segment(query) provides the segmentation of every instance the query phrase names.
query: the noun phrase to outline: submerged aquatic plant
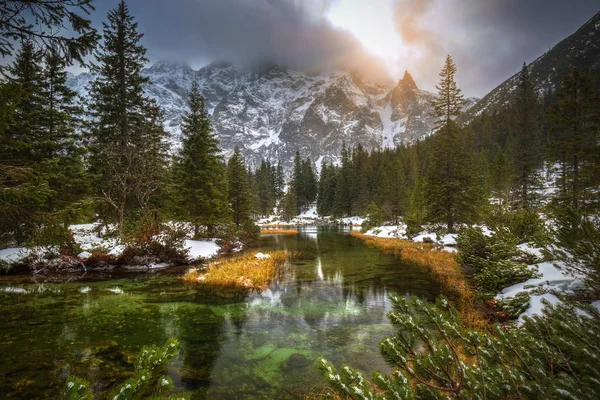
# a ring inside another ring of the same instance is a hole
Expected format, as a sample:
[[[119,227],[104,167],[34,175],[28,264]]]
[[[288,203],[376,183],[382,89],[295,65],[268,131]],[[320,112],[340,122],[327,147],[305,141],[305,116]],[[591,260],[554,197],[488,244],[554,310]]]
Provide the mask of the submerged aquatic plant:
[[[195,268],[190,269],[184,276],[183,280],[187,282],[212,285],[240,287],[258,289],[265,289],[270,282],[278,277],[283,271],[282,267],[286,261],[293,257],[297,257],[300,253],[292,253],[282,250],[265,253],[246,253],[229,258],[221,259],[208,265],[206,271],[202,272]]]
[[[90,383],[82,378],[74,376],[68,376],[62,397],[66,400],[91,400],[97,398],[107,398],[115,400],[130,400],[151,398],[155,400],[185,400],[191,398],[185,393],[173,393],[174,386],[170,377],[160,375],[170,360],[177,355],[178,340],[170,338],[164,346],[160,347],[155,345],[143,347],[135,363],[133,375],[123,383],[109,393],[93,393]]]

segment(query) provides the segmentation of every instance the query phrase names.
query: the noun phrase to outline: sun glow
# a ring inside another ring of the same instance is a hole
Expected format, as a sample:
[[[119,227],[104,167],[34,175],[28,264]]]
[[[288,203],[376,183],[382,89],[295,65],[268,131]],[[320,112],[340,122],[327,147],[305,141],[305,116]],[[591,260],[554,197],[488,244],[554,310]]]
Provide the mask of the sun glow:
[[[407,56],[411,55],[412,49],[404,45],[394,25],[394,0],[339,0],[330,9],[327,15],[328,20],[336,26],[349,31],[362,43],[369,52],[383,59],[392,74],[397,75],[400,69],[401,60]]]

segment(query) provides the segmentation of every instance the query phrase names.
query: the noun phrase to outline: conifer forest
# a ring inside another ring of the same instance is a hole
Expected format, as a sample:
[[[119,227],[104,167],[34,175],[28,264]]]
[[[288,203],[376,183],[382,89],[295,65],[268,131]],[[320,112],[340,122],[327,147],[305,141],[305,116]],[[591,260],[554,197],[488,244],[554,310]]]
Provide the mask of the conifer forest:
[[[600,391],[600,2],[594,1],[475,2],[468,0],[279,1],[255,0],[0,0],[0,394],[7,399],[599,399]]]

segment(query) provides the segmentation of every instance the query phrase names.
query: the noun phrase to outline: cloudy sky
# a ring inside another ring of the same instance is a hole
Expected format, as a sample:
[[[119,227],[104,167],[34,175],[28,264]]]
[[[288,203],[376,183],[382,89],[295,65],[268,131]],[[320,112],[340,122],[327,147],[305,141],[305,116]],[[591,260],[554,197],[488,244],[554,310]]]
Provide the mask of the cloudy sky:
[[[523,61],[530,62],[575,30],[600,10],[600,0],[128,0],[131,11],[137,20],[151,61],[168,60],[188,63],[193,67],[198,68],[212,61],[229,60],[242,67],[265,62],[274,62],[297,68],[317,69],[342,67],[359,71],[371,79],[390,82],[401,77],[406,68],[420,87],[433,91],[446,54],[453,55],[458,68],[457,79],[459,85],[468,96],[482,96],[518,70]],[[95,0],[96,11],[91,17],[99,28],[107,11],[116,5],[118,0]]]

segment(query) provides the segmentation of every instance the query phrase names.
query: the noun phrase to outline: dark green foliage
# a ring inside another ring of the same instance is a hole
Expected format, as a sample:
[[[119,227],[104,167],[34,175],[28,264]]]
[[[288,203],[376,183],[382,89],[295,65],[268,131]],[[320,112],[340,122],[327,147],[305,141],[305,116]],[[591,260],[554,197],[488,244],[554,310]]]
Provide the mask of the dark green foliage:
[[[473,155],[465,138],[461,136],[462,132],[452,120],[448,125],[443,126],[433,139],[431,153],[428,159],[429,165],[425,177],[424,188],[426,207],[426,219],[431,222],[446,224],[448,231],[454,232],[456,224],[475,221],[478,207],[483,201],[480,176],[474,168],[475,163]]]
[[[123,0],[116,8],[108,12],[108,23],[104,23],[103,43],[95,54],[97,62],[91,67],[97,78],[91,83],[90,94],[88,130],[87,138],[90,152],[90,171],[95,180],[96,196],[103,201],[98,210],[104,220],[118,223],[120,237],[124,237],[127,226],[132,227],[157,207],[158,199],[166,175],[167,155],[167,135],[162,126],[162,114],[155,102],[144,95],[142,85],[149,80],[140,74],[147,61],[145,48],[139,44],[143,35],[138,33],[137,25]]]
[[[515,175],[514,190],[515,203],[520,207],[528,209],[533,208],[539,203],[539,197],[536,191],[540,185],[537,169],[541,166],[541,161],[543,154],[539,123],[539,108],[527,65],[523,64],[519,79],[515,97],[512,107],[512,112],[515,117],[509,144],[513,158],[513,166]]]
[[[6,68],[6,82],[1,83],[3,112],[0,139],[0,184],[2,188],[0,211],[3,215],[0,241],[32,242],[34,238],[42,239],[49,236],[36,230],[48,230],[50,225],[73,222],[77,217],[82,205],[81,201],[87,190],[86,176],[83,164],[83,150],[80,146],[75,132],[82,112],[76,105],[76,93],[66,87],[66,64],[51,50],[44,59],[31,42],[23,42],[13,65]],[[56,242],[57,235],[49,242],[36,243],[42,245],[61,245]],[[59,226],[49,230],[58,231]]]
[[[91,22],[82,15],[88,15],[94,8],[91,0],[1,0],[0,6],[0,55],[4,57],[12,55],[15,43],[26,40],[36,41],[43,49],[55,51],[59,57],[69,62],[74,59],[83,64],[83,57],[92,51],[98,40],[98,35],[95,29],[91,27]],[[59,34],[65,26],[68,31],[75,32],[74,36]]]
[[[506,298],[496,301],[495,307],[502,312],[506,313],[507,317],[511,319],[516,319],[529,308],[530,302],[530,297],[529,293],[525,292],[520,292],[512,297]]]
[[[477,209],[483,198],[480,186],[481,177],[477,171],[473,150],[473,145],[467,130],[460,129],[454,120],[460,115],[464,100],[460,90],[457,86],[454,77],[456,69],[451,57],[448,56],[444,67],[440,74],[440,82],[437,88],[439,93],[433,105],[435,110],[439,129],[432,141],[431,152],[427,160],[428,164],[424,187],[427,213],[426,217],[430,222],[447,224],[448,231],[454,232],[455,226],[459,223],[474,221]]]
[[[91,400],[97,398],[106,398],[116,400],[133,400],[150,398],[156,400],[180,399],[184,400],[190,398],[189,394],[183,393],[173,393],[174,387],[171,377],[159,375],[165,370],[167,365],[177,354],[178,340],[171,338],[162,348],[155,345],[149,346],[144,346],[139,354],[134,366],[133,375],[123,383],[109,393],[100,393],[94,394],[87,381],[79,377],[68,376],[62,398],[66,400]]]
[[[334,208],[334,203],[336,191],[337,179],[337,169],[331,163],[324,162],[322,165],[318,188],[317,207],[317,211],[320,216],[327,216],[332,215]]]
[[[200,227],[205,226],[211,232],[217,224],[225,221],[229,214],[226,172],[218,145],[218,140],[212,131],[209,117],[205,107],[204,100],[199,91],[198,85],[194,81],[188,100],[189,112],[185,114],[182,120],[182,146],[180,152],[175,156],[172,168],[173,182],[172,194],[176,208],[176,215],[179,220],[191,222],[194,226],[194,236],[198,236]],[[245,174],[243,178],[247,182]]]
[[[256,185],[257,207],[256,209],[259,215],[270,215],[281,199],[283,194],[284,182],[284,175],[281,165],[276,166],[271,165],[269,161],[263,159],[259,167],[253,176]]]
[[[493,296],[502,289],[516,283],[525,281],[535,275],[526,264],[520,261],[521,253],[517,247],[518,239],[505,228],[499,226],[494,233],[488,236],[483,233],[479,228],[462,228],[456,240],[458,250],[457,260],[466,268],[472,271],[477,287],[484,295]]]
[[[554,215],[557,227],[554,246],[551,252],[554,257],[565,262],[567,268],[572,274],[583,276],[585,284],[594,298],[600,295],[600,221],[597,216],[588,217],[579,210],[568,206],[554,208]]]
[[[538,241],[544,234],[544,223],[538,212],[534,210],[518,209],[517,210],[507,213],[505,220],[505,226],[513,236],[517,238],[519,243],[532,242]]]
[[[287,192],[284,196],[282,202],[281,212],[281,216],[284,220],[289,221],[293,218],[298,215],[298,209],[296,201],[297,196],[296,193],[296,189],[294,185],[290,185]]]
[[[367,217],[362,224],[362,231],[365,232],[375,227],[382,225],[384,221],[384,216],[382,210],[374,203],[370,203],[365,212]]]
[[[583,200],[591,198],[590,193],[586,193],[596,180],[590,170],[594,162],[593,155],[599,151],[598,135],[599,113],[598,101],[591,78],[577,69],[571,69],[565,77],[557,94],[557,102],[550,106],[548,110],[548,117],[550,124],[549,136],[551,140],[549,148],[552,159],[558,161],[560,168],[559,187],[561,191],[561,201],[570,201],[574,208],[581,206]]]
[[[318,188],[317,180],[312,165],[312,161],[308,158],[303,161],[298,150],[295,155],[292,182],[290,182],[290,186],[294,186],[296,195],[296,199],[297,213],[307,210],[314,201],[316,200]]]
[[[316,363],[333,391],[352,399],[491,399],[524,398],[560,399],[569,398],[594,399],[600,395],[600,372],[596,367],[596,356],[600,350],[600,313],[591,307],[584,307],[589,316],[581,316],[572,305],[551,306],[548,302],[543,316],[527,317],[521,327],[506,328],[496,325],[491,333],[467,328],[458,321],[457,314],[446,299],[440,297],[435,304],[425,303],[417,298],[408,299],[392,296],[393,309],[388,315],[397,332],[394,336],[382,339],[380,352],[395,370],[391,374],[373,373],[371,382],[359,371],[343,365],[338,372],[332,364],[321,358]]]
[[[251,205],[250,200],[250,193],[248,185],[248,179],[243,157],[241,155],[238,148],[236,147],[233,154],[229,159],[227,168],[228,186],[228,199],[230,207],[232,211],[233,222],[236,226],[238,230],[247,223],[250,217]]]

